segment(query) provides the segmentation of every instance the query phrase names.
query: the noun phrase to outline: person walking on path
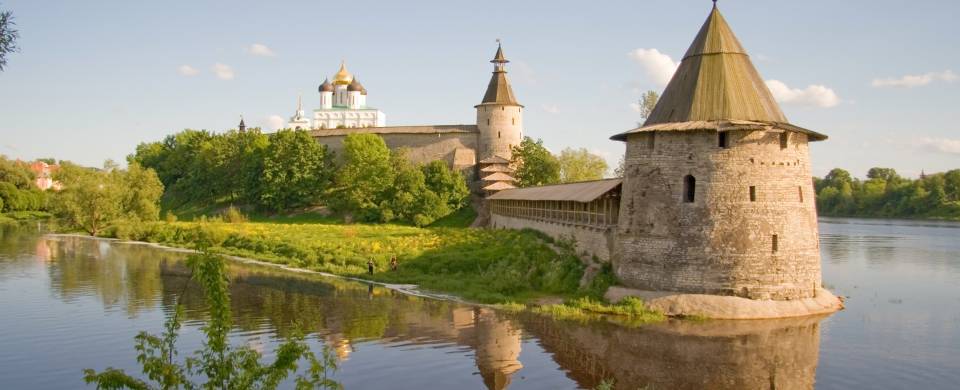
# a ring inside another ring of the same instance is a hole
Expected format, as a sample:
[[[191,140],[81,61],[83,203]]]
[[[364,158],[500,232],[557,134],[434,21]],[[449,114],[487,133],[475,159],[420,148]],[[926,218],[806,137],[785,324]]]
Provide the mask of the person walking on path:
[[[398,260],[396,256],[393,256],[390,261],[390,265],[391,271],[397,271],[398,267]]]
[[[371,275],[375,274],[374,273],[374,269],[375,265],[372,259],[370,259],[367,264],[368,268],[368,273]]]

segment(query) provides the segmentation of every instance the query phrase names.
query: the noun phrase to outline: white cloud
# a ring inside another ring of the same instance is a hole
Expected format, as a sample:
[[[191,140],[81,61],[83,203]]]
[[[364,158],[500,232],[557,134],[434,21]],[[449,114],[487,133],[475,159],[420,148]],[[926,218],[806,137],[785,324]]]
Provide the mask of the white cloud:
[[[930,72],[925,74],[915,75],[906,75],[899,78],[892,78],[876,79],[872,80],[871,85],[878,88],[887,87],[902,87],[909,88],[927,85],[935,81],[952,82],[958,80],[957,74],[950,70],[946,70],[941,72]]]
[[[215,63],[212,68],[213,71],[219,79],[224,80],[230,80],[234,78],[235,74],[233,70],[230,66],[219,63]]]
[[[960,139],[936,138],[922,137],[914,140],[914,145],[918,148],[925,151],[943,153],[947,154],[960,155]]]
[[[795,88],[791,88],[781,81],[775,80],[767,80],[766,84],[777,101],[786,104],[793,104],[826,108],[837,106],[841,101],[833,89],[827,87],[822,85],[810,85],[803,89]]]
[[[178,71],[181,75],[186,76],[193,76],[198,75],[200,71],[197,69],[189,65],[182,65],[178,67]]]
[[[641,65],[649,81],[657,84],[661,86],[668,84],[679,65],[679,64],[669,56],[660,52],[656,49],[650,49],[638,48],[628,53],[628,56],[636,62]]]
[[[267,124],[267,128],[272,131],[274,131],[284,127],[287,121],[283,117],[279,115],[271,115],[266,120]]]
[[[255,43],[246,49],[249,54],[257,56],[261,56],[270,57],[275,56],[275,52],[267,46],[259,43]]]
[[[542,104],[541,107],[545,112],[552,114],[556,114],[560,112],[560,108],[556,105],[548,104]]]

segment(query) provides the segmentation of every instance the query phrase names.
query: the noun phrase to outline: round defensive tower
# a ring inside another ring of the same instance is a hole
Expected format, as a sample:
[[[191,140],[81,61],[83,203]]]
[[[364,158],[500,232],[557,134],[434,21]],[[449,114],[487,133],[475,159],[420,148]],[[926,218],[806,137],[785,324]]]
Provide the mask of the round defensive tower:
[[[478,161],[482,161],[488,158],[496,156],[509,160],[512,155],[512,147],[520,144],[522,137],[522,116],[523,106],[518,103],[506,75],[505,64],[509,62],[504,56],[502,48],[499,44],[495,57],[490,62],[494,64],[494,70],[485,94],[481,103],[475,106],[477,113],[477,125],[479,130]]]
[[[646,290],[737,296],[754,299],[788,300],[814,297],[822,286],[817,221],[808,147],[810,142],[824,140],[827,136],[789,124],[744,50],[715,6],[685,55],[657,105],[642,127],[611,137],[626,142],[625,169],[619,223],[613,259],[616,274],[625,286]]]

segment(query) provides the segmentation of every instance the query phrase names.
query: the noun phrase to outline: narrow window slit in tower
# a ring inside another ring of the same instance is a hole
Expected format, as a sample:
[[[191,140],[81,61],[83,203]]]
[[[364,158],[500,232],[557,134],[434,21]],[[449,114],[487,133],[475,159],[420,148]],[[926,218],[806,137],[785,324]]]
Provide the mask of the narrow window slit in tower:
[[[775,254],[778,250],[778,236],[777,234],[773,234],[772,237],[772,250]]]
[[[656,133],[651,131],[648,135],[647,141],[647,145],[650,150],[654,149],[655,145],[655,137]]]
[[[789,133],[787,132],[783,132],[779,134],[780,148],[782,149],[786,149],[788,145]]]
[[[515,118],[512,118],[511,120],[511,124],[514,125],[515,125]]]
[[[718,135],[718,146],[721,148],[727,148],[729,147],[728,140],[728,133],[726,132],[719,132]]]
[[[684,202],[689,203],[693,203],[695,199],[695,193],[696,179],[691,175],[687,175],[684,179],[684,183],[683,187],[684,193]]]
[[[750,186],[749,189],[749,195],[751,203],[756,201],[756,187],[754,186]]]
[[[802,187],[798,186],[798,190],[799,200],[800,203],[803,203],[804,199],[803,198],[803,192]]]
[[[490,119],[487,119],[487,124],[489,127],[490,123]]]
[[[501,133],[502,132],[498,131],[498,139],[501,138]]]

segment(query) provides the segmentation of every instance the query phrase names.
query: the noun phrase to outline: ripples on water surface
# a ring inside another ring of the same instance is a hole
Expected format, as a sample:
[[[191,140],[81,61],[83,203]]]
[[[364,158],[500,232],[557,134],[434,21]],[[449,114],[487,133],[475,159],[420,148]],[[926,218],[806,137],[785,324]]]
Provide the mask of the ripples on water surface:
[[[871,220],[823,219],[820,223],[825,285],[847,298],[847,310],[829,317],[770,321],[667,322],[632,330],[608,324],[580,324],[554,321],[541,317],[498,313],[492,310],[408,296],[364,285],[248,265],[230,267],[235,343],[246,343],[268,354],[296,320],[311,334],[311,343],[331,346],[342,361],[336,378],[348,388],[558,389],[595,387],[602,379],[615,379],[619,388],[691,389],[814,388],[957,388],[960,373],[960,224]],[[112,366],[137,372],[132,338],[140,329],[158,333],[176,295],[188,286],[181,255],[144,246],[66,237],[43,237],[35,229],[0,226],[0,389],[82,388],[81,369]],[[198,291],[189,289],[184,300],[188,317],[179,348],[185,354],[198,348],[202,339],[199,330],[205,311]]]

